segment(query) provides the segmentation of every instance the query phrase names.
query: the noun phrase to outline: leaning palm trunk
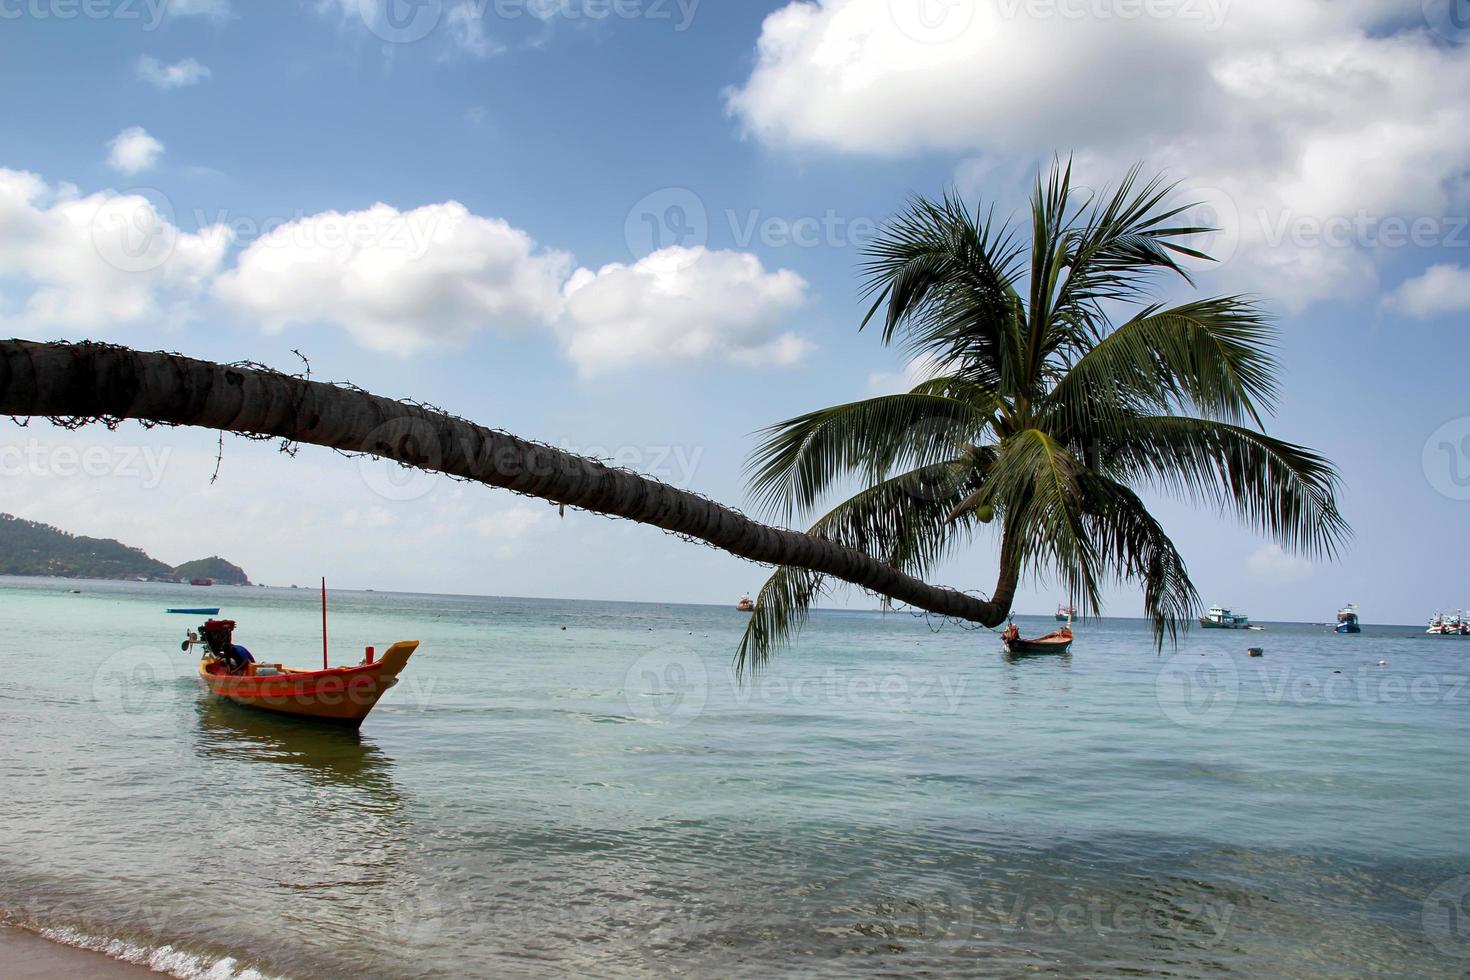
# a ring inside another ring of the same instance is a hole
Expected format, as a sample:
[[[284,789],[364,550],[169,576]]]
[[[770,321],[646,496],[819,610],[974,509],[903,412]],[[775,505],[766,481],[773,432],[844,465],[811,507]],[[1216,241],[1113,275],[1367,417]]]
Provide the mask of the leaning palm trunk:
[[[382,457],[408,465],[662,528],[756,562],[804,569],[831,576],[935,614],[992,625],[1003,620],[1010,604],[984,601],[957,591],[929,585],[859,551],[813,535],[764,525],[720,504],[653,479],[500,432],[428,408],[255,367],[223,365],[167,353],[145,353],[114,345],[0,341],[0,414],[105,422],[129,419],[271,437]]]

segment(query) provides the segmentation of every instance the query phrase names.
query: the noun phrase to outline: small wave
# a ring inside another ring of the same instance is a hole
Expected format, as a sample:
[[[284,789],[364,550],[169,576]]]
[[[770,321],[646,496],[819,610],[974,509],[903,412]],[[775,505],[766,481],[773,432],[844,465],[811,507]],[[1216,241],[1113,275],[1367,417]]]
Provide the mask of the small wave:
[[[104,954],[113,959],[148,968],[155,972],[185,980],[284,980],[240,963],[236,958],[228,956],[216,958],[179,949],[171,945],[150,946],[115,938],[95,935],[70,927],[39,927],[29,930],[47,939],[60,944]]]

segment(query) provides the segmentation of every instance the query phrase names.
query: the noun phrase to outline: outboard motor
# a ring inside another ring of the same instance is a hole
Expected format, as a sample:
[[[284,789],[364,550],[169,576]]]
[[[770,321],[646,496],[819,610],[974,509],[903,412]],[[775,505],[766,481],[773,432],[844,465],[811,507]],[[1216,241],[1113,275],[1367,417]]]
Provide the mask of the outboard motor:
[[[201,643],[206,646],[209,656],[223,663],[231,673],[239,673],[248,663],[248,656],[242,656],[241,649],[233,643],[233,634],[237,624],[232,620],[218,620],[212,619],[205,622],[200,628],[197,634],[191,631],[188,638],[181,646],[186,651],[194,644]]]
[[[211,653],[218,659],[227,659],[232,652],[233,640],[233,633],[237,624],[232,620],[218,620],[212,619],[205,622],[200,630],[201,639],[206,645]]]

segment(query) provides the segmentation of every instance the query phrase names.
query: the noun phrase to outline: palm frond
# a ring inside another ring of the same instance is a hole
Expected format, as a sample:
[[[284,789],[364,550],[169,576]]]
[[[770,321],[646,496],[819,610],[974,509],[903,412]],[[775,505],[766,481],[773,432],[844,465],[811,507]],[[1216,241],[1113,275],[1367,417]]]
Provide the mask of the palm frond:
[[[1095,424],[1119,421],[1117,410],[1168,412],[1182,406],[1209,417],[1234,422],[1252,421],[1259,427],[1262,412],[1273,412],[1278,394],[1274,348],[1275,331],[1269,318],[1248,297],[1230,296],[1205,299],[1169,308],[1148,307],[1097,343],[1062,375],[1044,402],[1070,431],[1085,432]]]
[[[962,363],[967,374],[993,386],[1009,373],[1006,327],[1018,314],[1020,300],[1017,287],[1022,249],[1008,225],[996,225],[993,214],[972,213],[952,194],[938,202],[919,197],[865,249],[865,294],[872,302],[860,330],[882,313],[884,344],[900,340],[911,354],[930,354],[943,361]]]
[[[1208,260],[1208,256],[1182,241],[1216,229],[1169,223],[1194,205],[1166,206],[1165,201],[1178,187],[1158,175],[1140,183],[1141,166],[1135,164],[1111,194],[1100,195],[1077,225],[1068,262],[1068,277],[1055,305],[1059,310],[1094,306],[1107,301],[1131,301],[1146,292],[1158,274],[1173,274],[1192,285],[1194,280],[1178,260],[1184,256]]]
[[[1084,523],[1098,557],[1120,583],[1136,582],[1142,586],[1145,614],[1151,621],[1156,643],[1161,648],[1165,639],[1175,643],[1180,628],[1188,626],[1200,607],[1199,596],[1188,574],[1184,560],[1169,537],[1138,496],[1129,487],[1088,473],[1082,480],[1086,501]]]
[[[884,479],[898,466],[918,466],[953,457],[960,447],[978,441],[993,417],[994,405],[921,392],[877,397],[807,413],[762,430],[763,440],[751,455],[749,464],[756,468],[747,490],[758,506],[778,513],[789,521],[794,515],[809,513],[824,494],[843,478],[853,477],[873,481]]]
[[[1102,441],[1098,448],[1102,469],[1118,480],[1146,482],[1183,498],[1212,505],[1237,515],[1249,526],[1291,550],[1312,557],[1334,557],[1351,533],[1335,502],[1341,478],[1329,460],[1312,450],[1273,438],[1252,429],[1213,420],[1173,416],[1136,417],[1112,439]]]
[[[795,635],[807,621],[812,603],[823,592],[824,576],[806,569],[792,566],[781,566],[776,569],[760,590],[735,657],[735,671],[738,678],[757,673],[769,663],[770,659],[787,646]]]
[[[1038,571],[1051,570],[1088,615],[1097,613],[1101,605],[1098,566],[1098,557],[1084,521],[1085,496],[1080,481],[1085,475],[1085,464],[1044,431],[1032,427],[1004,441],[989,472],[989,497],[1005,514],[1007,536],[1013,535],[1022,565]]]
[[[983,485],[985,474],[995,455],[991,447],[977,447],[962,457],[914,468],[869,487],[844,500],[811,525],[809,532],[882,559],[894,568],[919,577],[927,576],[941,560],[966,543],[975,520],[966,514],[950,516],[963,499]]]

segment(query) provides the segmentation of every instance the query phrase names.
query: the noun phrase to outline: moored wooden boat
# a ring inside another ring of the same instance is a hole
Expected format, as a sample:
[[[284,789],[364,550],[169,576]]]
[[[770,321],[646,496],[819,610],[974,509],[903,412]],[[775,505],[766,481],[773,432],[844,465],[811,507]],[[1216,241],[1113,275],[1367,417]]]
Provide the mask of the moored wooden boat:
[[[1061,629],[1037,638],[1022,639],[1015,624],[1011,623],[1002,634],[1003,645],[1006,653],[1014,655],[1025,654],[1059,654],[1069,652],[1073,639],[1073,634],[1069,624]]]
[[[200,661],[198,669],[201,681],[211,693],[243,705],[268,711],[354,727],[359,726],[386,691],[397,683],[398,677],[419,645],[417,641],[396,643],[375,660],[351,667],[309,670],[257,663],[246,664],[238,673],[232,672],[226,662],[208,654]]]

